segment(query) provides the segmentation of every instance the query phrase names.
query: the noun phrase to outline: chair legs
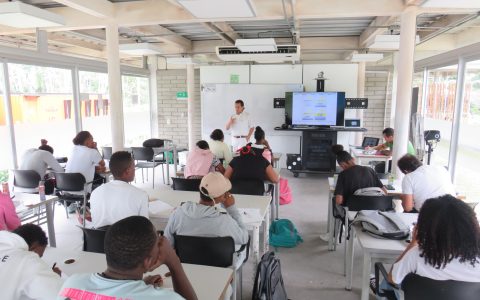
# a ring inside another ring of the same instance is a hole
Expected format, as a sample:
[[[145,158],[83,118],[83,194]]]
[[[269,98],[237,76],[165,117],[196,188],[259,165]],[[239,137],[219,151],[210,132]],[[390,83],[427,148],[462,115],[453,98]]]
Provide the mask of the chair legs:
[[[154,189],[155,179],[155,167],[153,167],[152,170],[152,178],[153,176],[152,182],[153,180],[152,184],[152,188]]]
[[[69,217],[68,208],[67,201],[63,201],[63,203],[65,207],[66,214],[67,220]]]
[[[232,286],[232,295],[231,299],[234,300],[236,300],[237,288],[237,278],[236,271],[235,269],[233,273]]]

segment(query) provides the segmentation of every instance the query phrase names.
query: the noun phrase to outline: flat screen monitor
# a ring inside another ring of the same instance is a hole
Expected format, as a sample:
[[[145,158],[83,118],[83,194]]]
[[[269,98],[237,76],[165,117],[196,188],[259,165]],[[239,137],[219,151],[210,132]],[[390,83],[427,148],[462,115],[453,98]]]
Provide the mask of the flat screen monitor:
[[[292,109],[291,113],[292,125],[303,126],[344,126],[345,92],[293,92],[292,97]]]

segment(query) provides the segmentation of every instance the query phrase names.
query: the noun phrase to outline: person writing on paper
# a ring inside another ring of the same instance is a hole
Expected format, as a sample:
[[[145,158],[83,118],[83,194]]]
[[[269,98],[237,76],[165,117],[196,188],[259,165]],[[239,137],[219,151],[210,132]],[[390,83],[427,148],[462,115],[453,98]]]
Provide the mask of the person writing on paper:
[[[245,111],[244,102],[240,99],[235,101],[235,114],[231,116],[226,125],[226,130],[231,130],[232,140],[232,148],[234,152],[248,143],[254,131],[254,127],[249,114]]]
[[[451,180],[450,173],[443,167],[431,165],[424,165],[413,155],[407,154],[400,158],[397,163],[399,169],[405,175],[402,182],[402,193],[400,197],[402,201],[402,205],[405,212],[419,212],[426,199],[437,197],[447,194],[454,196],[456,195],[455,188]]]
[[[62,285],[61,272],[59,268],[49,266],[41,259],[48,244],[48,240],[44,231],[38,225],[30,224],[26,224],[19,227],[12,232],[4,231],[0,231],[0,281],[2,284],[0,295],[0,299],[25,299],[48,300],[55,299]]]
[[[114,180],[99,187],[92,192],[90,200],[90,207],[92,222],[92,227],[97,228],[110,225],[124,218],[137,215],[141,216],[148,217],[148,194],[144,191],[130,184],[135,178],[135,163],[131,154],[126,151],[117,151],[111,157],[109,163],[109,167],[114,178]]]
[[[226,163],[226,165],[228,165],[232,159],[232,153],[230,147],[225,143],[224,142],[224,134],[222,130],[220,129],[216,129],[214,130],[213,130],[210,136],[211,140],[208,142],[209,146],[210,149],[215,156],[219,159],[223,159]]]
[[[184,299],[191,300],[196,300],[197,297],[184,271],[180,260],[166,239],[158,235],[153,225],[147,218],[140,216],[132,216],[114,223],[105,234],[105,253],[107,265],[107,269],[101,273],[85,274],[74,274],[65,281],[56,299],[61,300],[71,299],[69,300],[90,299],[143,299],[176,300]],[[163,279],[160,275],[144,276],[145,273],[154,271],[163,264],[167,266],[171,274],[173,285],[173,291],[161,287]]]

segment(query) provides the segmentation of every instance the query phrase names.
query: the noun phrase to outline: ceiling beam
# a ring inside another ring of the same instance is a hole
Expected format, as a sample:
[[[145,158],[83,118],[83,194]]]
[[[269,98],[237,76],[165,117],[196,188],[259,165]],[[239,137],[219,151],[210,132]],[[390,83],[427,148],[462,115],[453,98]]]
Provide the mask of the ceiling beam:
[[[238,33],[235,32],[235,31],[228,23],[224,22],[213,22],[213,26],[214,25],[220,29],[220,30],[226,34],[232,39],[235,41],[237,39],[241,38]]]
[[[212,22],[206,22],[201,24],[209,30],[213,32],[219,37],[226,42],[231,45],[235,44],[235,40],[239,37],[237,33],[233,32],[233,30],[229,25],[224,22],[210,23]],[[224,23],[223,29],[220,28],[216,25],[220,23]],[[232,39],[232,34],[237,37],[233,38]]]
[[[54,0],[54,1],[77,10],[88,14],[96,17],[105,18],[114,18],[115,14],[115,7],[113,3],[107,0]]]
[[[439,35],[447,32],[456,27],[460,26],[465,23],[478,17],[480,15],[478,14],[473,14],[467,15],[463,14],[459,15],[449,15],[445,16],[437,21],[431,23],[426,27],[430,27],[434,30],[429,31],[425,30],[419,30],[420,39],[420,43],[427,41]],[[424,28],[427,29],[429,28]]]
[[[361,48],[366,48],[368,44],[376,35],[384,33],[389,28],[387,27],[391,25],[395,22],[396,18],[395,16],[382,16],[374,19],[369,25],[361,34],[359,40],[359,45],[357,45]]]
[[[185,52],[190,51],[192,47],[192,42],[188,39],[184,37],[179,35],[172,31],[162,26],[158,25],[151,26],[144,26],[134,27],[130,29],[141,33],[147,36],[151,35],[151,37],[156,39],[164,43],[169,44],[181,49]]]

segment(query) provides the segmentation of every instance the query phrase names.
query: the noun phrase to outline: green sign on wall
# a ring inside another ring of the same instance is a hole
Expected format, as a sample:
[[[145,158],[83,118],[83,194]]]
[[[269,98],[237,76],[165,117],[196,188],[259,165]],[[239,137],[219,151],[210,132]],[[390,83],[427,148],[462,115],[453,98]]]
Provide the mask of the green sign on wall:
[[[237,74],[231,74],[230,77],[230,83],[233,84],[238,84],[239,82],[239,75]]]
[[[186,100],[188,99],[188,95],[187,91],[180,91],[176,93],[177,100]]]

